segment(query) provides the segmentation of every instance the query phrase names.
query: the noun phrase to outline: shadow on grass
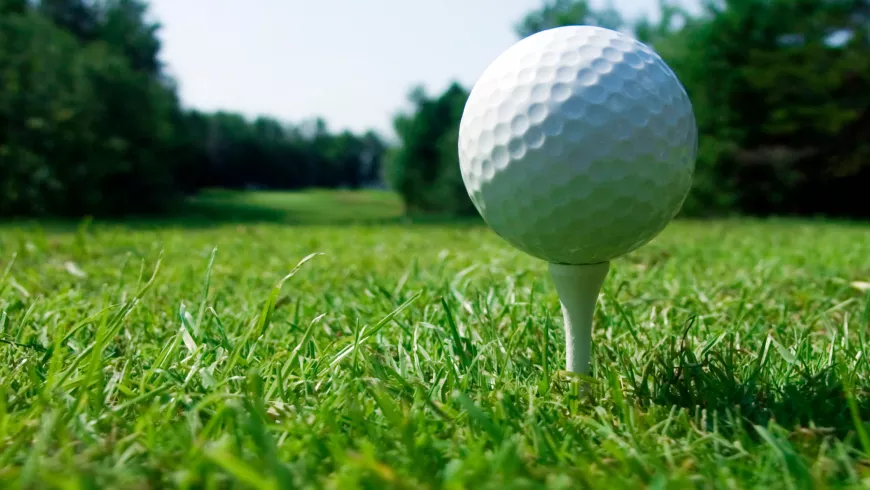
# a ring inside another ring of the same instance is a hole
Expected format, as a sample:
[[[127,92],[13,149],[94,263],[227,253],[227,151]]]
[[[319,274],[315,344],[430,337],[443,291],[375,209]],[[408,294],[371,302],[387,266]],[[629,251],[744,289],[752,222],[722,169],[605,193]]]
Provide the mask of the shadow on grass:
[[[406,215],[398,198],[391,193],[383,191],[352,191],[314,190],[287,192],[210,190],[176,203],[163,213],[99,217],[93,219],[59,218],[32,220],[28,219],[5,221],[7,225],[23,227],[38,227],[61,231],[94,225],[121,226],[134,229],[156,229],[163,228],[206,229],[230,225],[342,226],[362,225],[367,226],[405,226],[409,225],[456,226],[478,226],[484,224],[479,216],[461,217],[442,215]]]
[[[712,413],[735,415],[744,430],[750,425],[764,426],[771,421],[789,430],[804,429],[834,434],[842,439],[856,429],[849,398],[850,394],[860,420],[870,420],[870,398],[865,387],[858,382],[848,390],[842,378],[852,374],[835,361],[823,366],[809,363],[797,358],[780,361],[771,358],[779,355],[773,345],[763,346],[759,357],[734,347],[733,342],[721,342],[720,346],[700,355],[686,339],[675,339],[651,353],[649,361],[640,376],[632,377],[634,394],[639,401],[668,407],[675,406],[693,411],[699,408],[707,410],[709,429],[712,429]],[[719,430],[728,430],[727,417],[719,417]]]
[[[384,226],[429,225],[438,226],[480,226],[484,222],[478,217],[459,217],[444,215],[408,215],[390,210],[373,209],[369,207],[355,212],[351,209],[336,213],[327,206],[317,209],[294,210],[280,209],[254,203],[234,202],[223,203],[208,203],[204,205],[190,204],[180,207],[168,217],[136,217],[119,220],[103,220],[99,222],[131,225],[137,227],[149,227],[170,226],[188,228],[209,228],[227,225],[277,225],[300,226],[339,226],[343,225]]]

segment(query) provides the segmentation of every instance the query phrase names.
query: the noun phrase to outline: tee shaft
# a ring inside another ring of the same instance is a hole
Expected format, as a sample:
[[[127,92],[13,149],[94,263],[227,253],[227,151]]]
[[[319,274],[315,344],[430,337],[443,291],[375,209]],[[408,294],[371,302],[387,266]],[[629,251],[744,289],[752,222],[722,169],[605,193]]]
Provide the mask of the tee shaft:
[[[549,264],[549,271],[559,295],[564,322],[566,341],[566,369],[571,372],[587,375],[590,367],[591,335],[593,318],[598,296],[609,269],[609,261],[597,264],[579,265]]]

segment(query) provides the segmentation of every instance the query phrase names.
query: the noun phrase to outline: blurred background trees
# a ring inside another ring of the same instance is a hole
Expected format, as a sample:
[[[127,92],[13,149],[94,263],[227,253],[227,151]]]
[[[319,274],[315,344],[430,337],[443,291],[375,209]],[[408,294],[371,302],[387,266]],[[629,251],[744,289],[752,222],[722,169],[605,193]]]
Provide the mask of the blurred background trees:
[[[470,214],[476,212],[465,190],[459,169],[458,152],[458,129],[468,92],[457,83],[452,83],[444,93],[436,97],[429,97],[422,88],[415,88],[410,95],[414,113],[398,115],[395,120],[395,130],[401,142],[390,154],[387,161],[387,175],[392,188],[402,195],[409,212],[460,214]]]
[[[0,215],[94,215],[167,210],[173,201],[208,187],[286,189],[313,187],[357,187],[388,184],[402,196],[409,212],[475,214],[459,175],[456,141],[459,120],[470,88],[455,83],[438,95],[416,88],[410,96],[411,110],[394,118],[395,143],[389,144],[376,133],[332,132],[323,119],[290,123],[265,117],[253,119],[229,112],[207,113],[184,108],[159,60],[158,26],[147,20],[147,4],[141,0],[0,0]],[[548,0],[514,26],[518,39],[561,24],[592,24],[628,31],[653,46],[675,70],[693,100],[701,135],[699,160],[692,192],[684,207],[683,215],[702,216],[736,213],[870,217],[870,0],[707,0],[697,16],[662,0],[660,19],[625,19],[615,8],[594,9],[584,0]]]
[[[173,81],[166,76],[158,57],[161,48],[156,25],[147,21],[147,4],[139,0],[0,0],[0,215],[96,215],[155,212],[167,209],[176,199],[208,186],[247,188],[358,187],[380,182],[385,143],[375,134],[330,133],[322,120],[294,126],[266,118],[250,120],[236,114],[207,114],[182,108]]]
[[[662,16],[656,24],[645,18],[628,22],[614,9],[594,10],[583,0],[550,0],[516,24],[517,37],[524,37],[545,29],[571,24],[590,24],[627,31],[654,47],[676,72],[693,100],[700,131],[700,153],[693,189],[683,208],[683,215],[700,216],[739,213],[762,215],[828,215],[848,217],[870,217],[870,0],[735,0],[705,1],[701,15],[693,16],[665,0],[661,4]],[[433,162],[436,154],[420,146],[419,132],[407,131],[408,115],[395,120],[404,157],[399,162],[414,168],[397,173],[408,179],[430,182],[438,180],[425,169],[442,168],[450,175],[456,157],[445,153],[440,164]],[[441,115],[418,103],[414,127],[451,127]],[[396,187],[410,203],[419,198],[418,187],[404,182]],[[475,212],[464,203],[442,202],[443,208]],[[467,197],[459,191],[444,193],[463,202]],[[420,118],[433,118],[428,124]]]

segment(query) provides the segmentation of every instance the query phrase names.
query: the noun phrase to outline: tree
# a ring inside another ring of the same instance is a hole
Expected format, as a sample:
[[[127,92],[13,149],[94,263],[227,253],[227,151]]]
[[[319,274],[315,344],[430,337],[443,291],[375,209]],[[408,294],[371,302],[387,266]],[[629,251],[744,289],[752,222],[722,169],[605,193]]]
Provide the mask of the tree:
[[[148,74],[153,77],[160,77],[162,68],[159,58],[161,46],[157,33],[160,25],[145,20],[148,10],[147,4],[138,0],[105,0],[101,7],[102,21],[99,26],[98,33],[101,40],[120,52],[128,61],[133,70]]]
[[[167,150],[174,135],[172,126],[167,123],[174,101],[161,86],[133,71],[125,59],[115,55],[102,44],[81,45],[77,39],[37,13],[30,12],[0,18],[0,108],[0,124],[7,130],[0,134],[0,180],[4,189],[0,194],[0,214],[60,214],[73,215],[153,210],[175,194],[172,169]]]
[[[28,9],[28,0],[0,0],[0,15],[20,14],[24,12]]]
[[[683,208],[685,215],[737,212],[756,214],[829,214],[843,216],[870,216],[870,202],[865,198],[870,179],[870,90],[870,3],[866,0],[726,0],[705,2],[703,15],[693,17],[667,0],[661,0],[662,19],[655,24],[643,18],[632,26],[637,38],[652,45],[677,74],[692,99],[699,127],[700,147],[693,188]],[[543,29],[574,24],[593,24],[612,28],[625,27],[612,13],[592,11],[584,0],[550,0],[519,23],[518,35],[526,36]]]
[[[421,87],[414,88],[408,96],[414,108],[413,114],[400,114],[394,121],[394,127],[401,144],[388,155],[387,179],[391,185],[403,198],[408,212],[426,212],[473,215],[476,211],[466,191],[459,168],[458,153],[458,130],[468,91],[455,82],[440,96],[431,99]],[[623,24],[621,17],[613,7],[599,11],[591,9],[585,1],[571,0],[550,0],[539,9],[526,16],[515,28],[519,36],[525,37],[541,30],[568,24],[585,23],[617,28]]]
[[[207,186],[274,188],[289,189],[311,186],[359,186],[378,178],[385,144],[372,133],[361,136],[348,132],[333,135],[322,118],[295,127],[265,116],[251,121],[239,114],[225,113],[208,114],[183,109],[173,80],[165,75],[159,59],[158,25],[149,19],[146,3],[140,0],[0,0],[0,128],[0,215],[96,215],[167,210],[173,199]]]
[[[604,10],[596,10],[590,7],[587,0],[548,0],[539,8],[529,13],[515,26],[515,30],[520,37],[526,37],[541,31],[553,28],[570,25],[593,25],[617,30],[624,26],[624,22],[620,13],[611,3]]]
[[[726,202],[740,211],[755,214],[825,214],[870,216],[870,206],[865,196],[870,180],[870,141],[860,135],[870,134],[870,42],[868,38],[868,2],[851,0],[731,0],[719,6],[708,4],[704,17],[679,32],[685,44],[695,47],[669,59],[688,90],[695,104],[702,141],[699,162],[703,186],[696,186],[687,205],[707,209],[710,201]]]
[[[429,212],[467,214],[474,213],[474,207],[466,193],[459,169],[457,140],[458,126],[469,93],[456,82],[437,98],[429,98],[421,88],[414,89],[409,98],[415,106],[413,115],[399,115],[393,123],[401,142],[389,159],[388,178],[391,184],[401,195],[409,212]]]
[[[79,41],[86,42],[92,41],[98,38],[99,16],[93,2],[85,0],[40,0],[35,3],[37,11],[49,19],[60,28],[76,37]]]
[[[362,185],[369,186],[375,186],[381,183],[383,179],[382,170],[382,165],[387,149],[387,145],[381,137],[373,131],[367,131],[362,137],[361,169],[360,169]]]

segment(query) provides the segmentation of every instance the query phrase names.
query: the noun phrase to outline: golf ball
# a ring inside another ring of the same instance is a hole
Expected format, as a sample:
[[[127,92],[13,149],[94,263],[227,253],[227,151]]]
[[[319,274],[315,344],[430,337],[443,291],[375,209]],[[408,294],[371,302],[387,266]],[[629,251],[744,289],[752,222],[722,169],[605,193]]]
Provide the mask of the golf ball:
[[[496,59],[484,72],[471,91],[462,116],[459,131],[459,157],[462,178],[473,204],[494,232],[519,249],[548,262],[560,264],[589,264],[606,262],[642,246],[661,232],[681,208],[691,185],[697,151],[697,127],[690,99],[674,73],[652,49],[625,34],[594,26],[569,26],[544,31],[521,40]]]

